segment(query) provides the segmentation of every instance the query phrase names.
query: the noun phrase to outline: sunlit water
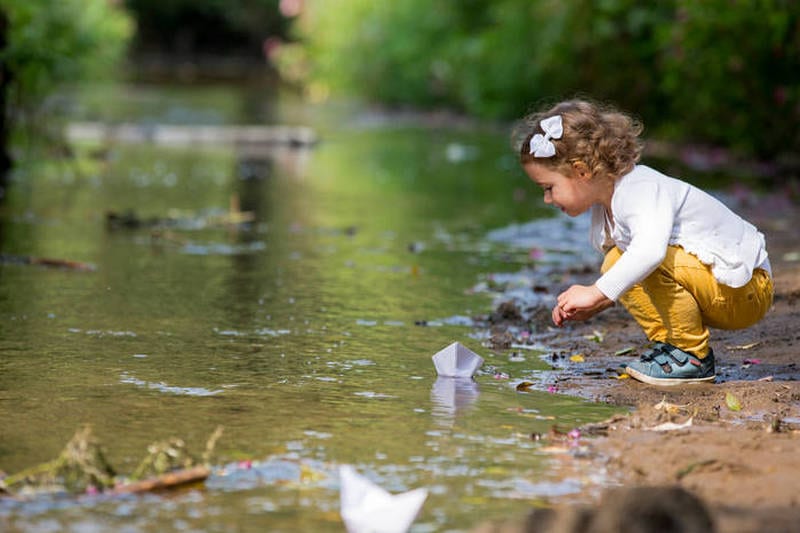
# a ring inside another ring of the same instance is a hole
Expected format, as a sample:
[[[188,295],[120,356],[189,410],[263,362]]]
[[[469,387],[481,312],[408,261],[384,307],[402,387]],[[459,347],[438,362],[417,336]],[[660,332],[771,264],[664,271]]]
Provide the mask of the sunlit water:
[[[487,239],[488,231],[548,213],[513,161],[504,131],[482,133],[381,124],[314,120],[323,140],[311,150],[239,150],[229,147],[166,148],[139,144],[78,147],[92,162],[48,161],[27,164],[17,172],[0,211],[0,251],[5,254],[66,259],[93,264],[95,271],[86,272],[13,264],[0,264],[0,469],[10,473],[55,457],[80,425],[90,423],[118,472],[131,472],[153,441],[181,436],[199,456],[217,425],[225,428],[214,455],[215,472],[202,487],[170,494],[106,498],[91,496],[0,502],[0,527],[30,531],[341,531],[337,466],[348,463],[391,492],[426,486],[430,493],[413,531],[466,530],[484,520],[522,514],[539,499],[578,492],[593,472],[568,469],[529,437],[556,424],[566,428],[607,416],[609,409],[553,394],[515,391],[513,383],[482,372],[467,386],[437,380],[430,356],[457,339],[483,356],[492,366],[512,377],[529,377],[547,367],[533,351],[521,357],[486,349],[466,317],[492,311],[489,297],[469,291],[489,272],[516,271],[520,266],[506,248]],[[151,121],[233,123],[260,118],[246,113],[252,104],[221,112],[219,102],[242,97],[235,91],[194,91],[184,99],[163,92],[167,104],[147,107],[161,92],[108,92],[120,106]],[[105,213],[133,210],[141,219],[173,217],[173,225],[160,229],[107,227]],[[218,223],[234,197],[255,221],[233,226]],[[272,116],[264,120],[301,120],[294,115]]]

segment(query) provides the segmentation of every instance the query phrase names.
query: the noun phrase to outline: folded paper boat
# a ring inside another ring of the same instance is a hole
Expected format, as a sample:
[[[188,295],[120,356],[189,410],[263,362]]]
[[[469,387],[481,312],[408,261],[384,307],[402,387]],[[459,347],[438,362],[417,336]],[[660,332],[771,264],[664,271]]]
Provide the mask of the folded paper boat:
[[[477,370],[482,365],[484,361],[481,357],[458,342],[454,342],[434,355],[432,358],[438,374],[447,377],[472,377]]]
[[[343,465],[339,468],[341,489],[340,497],[341,503],[341,516],[349,533],[404,533],[409,529],[420,510],[428,494],[426,489],[415,489],[404,493],[393,495],[359,474],[350,465]]]

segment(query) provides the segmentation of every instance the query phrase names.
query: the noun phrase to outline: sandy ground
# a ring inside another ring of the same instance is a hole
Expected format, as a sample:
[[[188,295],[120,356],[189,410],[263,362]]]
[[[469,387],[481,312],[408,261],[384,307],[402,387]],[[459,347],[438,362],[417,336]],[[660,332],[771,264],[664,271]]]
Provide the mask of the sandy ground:
[[[518,520],[503,524],[483,524],[478,531],[621,531],[620,525],[592,528],[584,518],[601,513],[632,516],[608,488],[617,486],[629,489],[629,504],[640,511],[650,496],[638,487],[679,487],[699,499],[698,504],[708,512],[717,532],[800,531],[800,384],[797,380],[800,339],[800,208],[774,195],[748,204],[738,210],[766,234],[774,276],[776,293],[773,308],[757,326],[737,331],[712,331],[718,377],[714,384],[655,387],[628,379],[617,379],[619,366],[645,348],[645,336],[623,308],[614,308],[586,322],[570,325],[559,338],[567,339],[552,356],[554,370],[548,386],[557,384],[559,392],[632,408],[630,412],[602,424],[583,427],[580,442],[583,453],[566,454],[559,460],[577,463],[570,466],[608,472],[608,486],[587,488],[586,493],[566,501],[552,501],[558,521],[543,518],[540,510],[528,523]],[[667,526],[656,526],[652,515],[642,523],[653,529],[628,529],[632,531],[667,530]],[[557,291],[572,283],[589,281],[575,275],[567,277]],[[661,506],[677,501],[674,494],[657,496]],[[570,354],[584,354],[584,362],[571,362]],[[634,349],[623,355],[614,354],[628,348]],[[692,531],[688,525],[674,531]],[[696,531],[708,531],[709,527],[697,527]],[[634,517],[626,526],[634,527]],[[595,332],[603,334],[600,343]]]

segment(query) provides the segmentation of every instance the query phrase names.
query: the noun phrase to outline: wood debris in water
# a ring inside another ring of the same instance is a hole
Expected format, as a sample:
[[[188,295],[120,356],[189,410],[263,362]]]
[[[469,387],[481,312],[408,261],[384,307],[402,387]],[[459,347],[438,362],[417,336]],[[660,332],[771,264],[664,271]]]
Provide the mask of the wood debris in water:
[[[172,438],[151,444],[148,448],[148,454],[129,477],[119,477],[107,460],[103,448],[92,434],[91,427],[87,425],[78,430],[57,458],[0,479],[0,495],[25,496],[64,492],[75,494],[102,492],[114,494],[133,493],[173,488],[203,481],[210,475],[210,459],[217,441],[223,432],[219,426],[208,440],[200,461],[190,453],[184,441],[178,438]]]
[[[114,487],[111,492],[115,494],[135,493],[152,491],[173,488],[203,481],[209,476],[211,471],[207,466],[202,465],[165,473],[155,477],[139,481],[135,481],[121,484]]]
[[[52,268],[62,268],[62,269],[88,272],[92,272],[96,270],[95,266],[89,263],[63,259],[5,254],[0,254],[0,264],[34,265]]]

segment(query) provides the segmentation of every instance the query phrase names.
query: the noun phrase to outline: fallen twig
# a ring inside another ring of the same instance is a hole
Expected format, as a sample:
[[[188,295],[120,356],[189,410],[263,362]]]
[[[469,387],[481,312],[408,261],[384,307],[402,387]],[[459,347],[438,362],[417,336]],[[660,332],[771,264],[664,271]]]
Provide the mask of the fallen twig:
[[[210,469],[205,466],[198,466],[190,468],[166,473],[156,477],[130,483],[127,483],[115,486],[109,493],[113,494],[137,493],[174,488],[183,485],[200,482],[206,479],[210,474]]]

